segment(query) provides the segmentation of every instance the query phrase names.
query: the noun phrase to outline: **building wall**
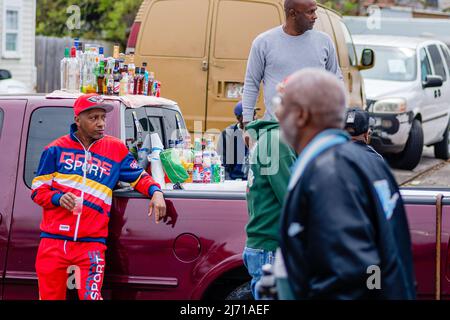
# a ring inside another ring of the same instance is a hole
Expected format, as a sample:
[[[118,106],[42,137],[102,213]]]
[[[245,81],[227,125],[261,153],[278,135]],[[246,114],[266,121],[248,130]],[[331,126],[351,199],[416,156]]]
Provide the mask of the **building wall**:
[[[35,91],[36,83],[35,50],[35,37],[36,15],[36,0],[0,0],[0,68],[9,70],[12,73],[13,79],[21,81],[27,85],[31,91]],[[4,49],[4,26],[5,8],[12,5],[19,8],[19,56],[5,56]]]
[[[450,0],[439,0],[439,5],[440,9],[444,9],[443,10],[450,8]]]

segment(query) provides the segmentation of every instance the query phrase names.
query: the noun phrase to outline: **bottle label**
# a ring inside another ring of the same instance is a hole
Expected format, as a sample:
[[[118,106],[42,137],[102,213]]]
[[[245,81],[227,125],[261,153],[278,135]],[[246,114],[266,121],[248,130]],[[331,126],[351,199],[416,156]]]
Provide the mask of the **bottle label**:
[[[119,93],[120,89],[120,82],[116,81],[114,81],[114,87],[113,92],[116,93],[114,94]]]

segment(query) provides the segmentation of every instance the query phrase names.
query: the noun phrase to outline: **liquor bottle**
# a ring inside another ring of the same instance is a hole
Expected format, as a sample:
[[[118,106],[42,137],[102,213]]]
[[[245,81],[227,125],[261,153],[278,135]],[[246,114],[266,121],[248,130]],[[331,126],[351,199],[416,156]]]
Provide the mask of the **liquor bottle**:
[[[149,96],[154,96],[153,87],[155,79],[154,72],[150,72],[149,75],[148,83],[148,87],[147,91]]]
[[[159,97],[161,96],[161,82],[157,81],[155,81],[154,84],[154,88],[155,92],[154,96]]]
[[[99,94],[103,94],[104,92],[105,74],[104,66],[104,62],[100,60],[99,64],[99,68],[97,78],[97,93]]]
[[[134,78],[136,66],[135,68],[134,57],[134,56],[135,55],[131,54],[128,57],[128,68],[130,76]]]
[[[144,75],[144,85],[143,94],[147,96],[151,95],[148,90],[149,76],[149,74],[147,68],[147,63],[145,62],[143,62],[143,69],[145,70]]]
[[[130,70],[128,65],[128,94],[133,95],[134,93],[134,69],[132,73]]]
[[[111,69],[108,69],[107,82],[107,95],[113,95],[114,93],[114,77]]]
[[[144,91],[145,73],[145,68],[141,68],[140,70],[140,74],[138,80],[138,90],[137,94],[139,95],[143,95]]]
[[[70,57],[70,49],[66,47],[65,50],[64,57],[61,61],[60,63],[61,83],[61,90],[63,91],[67,91],[68,89],[68,79],[69,75],[68,70],[68,64]]]
[[[114,45],[113,50],[113,58],[117,60],[118,58],[119,60],[120,50],[120,46],[118,45]]]
[[[119,69],[119,60],[116,60],[113,74],[114,84],[113,94],[115,95],[119,95],[120,88],[120,84],[121,76]]]
[[[99,47],[99,53],[98,58],[99,56],[99,61],[103,61],[104,59],[104,49],[103,47]]]
[[[140,68],[138,67],[136,67],[135,71],[135,75],[133,81],[134,81],[133,88],[133,94],[136,95],[138,91],[139,80],[140,72]]]
[[[129,81],[128,76],[128,67],[126,64],[122,70],[122,77],[120,81],[120,87],[119,94],[120,96],[127,95],[128,93],[128,85]]]
[[[80,88],[80,63],[79,59],[77,59],[76,55],[76,51],[75,47],[71,47],[70,57],[68,63],[68,91],[74,93],[79,92]]]

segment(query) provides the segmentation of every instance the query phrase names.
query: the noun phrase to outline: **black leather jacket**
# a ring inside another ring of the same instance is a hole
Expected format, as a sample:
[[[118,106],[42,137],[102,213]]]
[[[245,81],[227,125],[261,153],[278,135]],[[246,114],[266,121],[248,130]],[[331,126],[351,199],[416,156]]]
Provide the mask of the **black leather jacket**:
[[[395,180],[386,164],[372,155],[360,145],[348,142],[324,151],[308,164],[303,175],[288,195],[281,219],[281,247],[290,283],[297,298],[302,299],[415,299],[414,277],[411,242],[405,209]],[[379,284],[375,278],[377,273],[371,266],[379,267]]]

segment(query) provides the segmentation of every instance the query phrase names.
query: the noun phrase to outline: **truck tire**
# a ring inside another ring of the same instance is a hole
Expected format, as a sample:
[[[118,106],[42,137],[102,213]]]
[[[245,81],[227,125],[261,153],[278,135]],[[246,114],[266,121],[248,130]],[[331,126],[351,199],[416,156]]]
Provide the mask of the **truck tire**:
[[[443,139],[442,141],[435,144],[434,145],[434,152],[435,158],[439,159],[448,160],[450,157],[450,151],[449,153],[450,143],[449,137],[450,123],[447,127],[446,131],[444,133]]]
[[[421,159],[423,148],[424,139],[423,134],[421,123],[418,119],[414,119],[412,125],[407,142],[404,149],[401,153],[397,154],[389,155],[387,158],[392,167],[405,170],[413,170],[417,166]]]
[[[225,300],[254,300],[251,290],[250,282],[246,282],[233,290],[226,296]]]

